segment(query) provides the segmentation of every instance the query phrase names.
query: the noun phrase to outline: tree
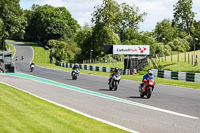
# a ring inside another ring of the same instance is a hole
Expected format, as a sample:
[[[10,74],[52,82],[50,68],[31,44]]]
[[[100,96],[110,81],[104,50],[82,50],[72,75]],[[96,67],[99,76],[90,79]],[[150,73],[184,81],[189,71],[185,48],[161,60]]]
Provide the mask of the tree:
[[[75,59],[75,55],[78,54],[80,54],[80,48],[77,47],[76,43],[68,42],[61,41],[55,40],[49,40],[47,44],[52,48],[54,48],[55,51],[53,56],[58,60],[61,61],[68,61],[68,62],[73,60]]]
[[[195,14],[192,10],[192,4],[193,4],[192,0],[178,0],[178,1],[174,6],[174,19],[172,20],[173,24],[173,26],[178,28],[178,31],[182,31],[187,33],[190,34],[191,34],[191,28],[194,20]]]
[[[96,11],[94,11],[92,19],[92,22],[96,24],[94,25],[100,25],[103,27],[105,26],[114,29],[114,32],[119,35],[121,41],[122,41],[126,40],[124,34],[126,34],[126,33],[129,28],[134,29],[138,29],[138,26],[140,22],[143,22],[143,17],[147,14],[145,13],[140,14],[139,12],[139,8],[135,6],[136,5],[131,6],[125,3],[122,3],[120,6],[116,1],[112,0],[103,0],[103,4],[100,6],[96,6]]]
[[[93,49],[93,53],[94,57],[97,56],[101,56],[103,54],[102,51],[104,45],[114,45],[121,44],[121,42],[119,36],[115,33],[113,29],[106,26],[103,26],[103,24],[99,24],[94,27],[93,32],[91,39],[91,43],[90,48]]]
[[[200,48],[200,21],[194,21],[194,27],[193,36],[193,40],[192,44],[196,43],[194,44],[196,44],[196,49],[199,50]],[[195,40],[196,37],[198,40]],[[192,46],[192,48],[193,48],[193,47]]]
[[[121,41],[122,41],[126,40],[126,36],[125,35],[128,29],[132,29],[137,30],[139,29],[139,23],[143,22],[145,20],[142,18],[148,14],[146,13],[145,12],[140,14],[139,12],[139,8],[136,6],[135,5],[131,6],[125,3],[122,3],[120,6],[122,16],[120,22],[119,27],[116,29],[118,30],[117,33],[119,34]]]
[[[139,10],[138,8],[134,6],[130,6],[124,3],[120,5],[115,1],[113,0],[103,0],[103,1],[102,5],[94,7],[97,9],[95,10],[93,14],[92,21],[95,25],[93,28],[92,40],[91,47],[90,48],[94,49],[94,56],[96,55],[100,55],[103,47],[103,45],[108,44],[114,45],[115,44],[121,44],[121,41],[127,40],[127,36],[126,36],[129,29],[133,29],[137,30],[138,28],[138,24],[143,21],[143,17],[146,13],[140,14],[139,15]]]
[[[66,35],[67,29],[68,27],[62,22],[64,21],[61,21],[57,20],[59,21],[54,21],[49,24],[46,28],[45,31],[46,35],[46,39],[48,40],[53,39],[58,39],[64,37],[65,33]]]
[[[59,7],[55,8],[49,5],[40,6],[36,5],[33,5],[32,10],[33,11],[26,11],[26,15],[29,23],[28,22],[28,26],[26,29],[26,37],[30,37],[31,40],[32,39],[36,41],[39,40],[45,43],[46,43],[51,39],[71,40],[73,40],[75,34],[79,26],[76,20],[72,18],[72,17],[69,11],[64,7]],[[31,38],[32,35],[33,38]]]
[[[172,50],[181,52],[185,52],[190,50],[190,46],[187,40],[185,39],[177,38],[172,41],[167,44],[172,48]]]
[[[1,49],[5,49],[5,39],[6,39],[11,36],[15,36],[15,34],[21,32],[23,33],[24,31],[23,32],[25,25],[26,21],[23,16],[23,12],[19,4],[19,0],[1,0],[0,3],[0,18],[3,22],[0,24],[3,25],[2,30],[1,38],[0,43],[0,47]]]
[[[157,24],[153,32],[153,35],[156,40],[160,42],[167,43],[170,41],[171,41],[175,38],[176,34],[176,30],[172,27],[171,22],[172,21],[168,19],[164,19],[163,21],[157,23]]]
[[[2,35],[3,37],[2,33],[3,35],[3,22],[1,18],[0,19],[0,40],[2,40]]]
[[[87,59],[90,53],[91,47],[91,43],[92,45],[91,41],[92,39],[93,29],[86,24],[86,25],[83,26],[77,33],[75,39],[75,41],[81,49],[81,53],[79,57],[79,55],[77,56],[79,60]]]
[[[92,22],[96,24],[95,25],[101,24],[102,26],[106,26],[112,28],[113,28],[117,25],[118,25],[120,20],[122,16],[122,13],[120,12],[120,8],[118,3],[116,1],[112,0],[103,0],[103,2],[101,6],[95,6],[96,10],[96,11],[93,12],[92,17],[93,15],[92,20]]]

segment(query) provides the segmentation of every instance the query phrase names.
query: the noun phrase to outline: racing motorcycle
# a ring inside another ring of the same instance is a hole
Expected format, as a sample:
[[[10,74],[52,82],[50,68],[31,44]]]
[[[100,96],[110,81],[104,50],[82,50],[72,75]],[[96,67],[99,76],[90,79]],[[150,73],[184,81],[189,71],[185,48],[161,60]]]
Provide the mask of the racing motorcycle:
[[[115,92],[118,88],[119,83],[121,78],[119,74],[114,74],[112,78],[111,79],[110,83],[109,84],[109,89],[111,90],[115,90]]]
[[[77,80],[77,78],[80,72],[78,69],[76,69],[72,71],[72,80]]]
[[[31,64],[30,68],[31,72],[33,72],[35,65]]]
[[[155,80],[153,79],[147,79],[147,80],[144,85],[145,87],[143,92],[141,84],[139,87],[140,97],[142,98],[146,95],[148,99],[151,97],[153,89],[154,89],[155,85]]]

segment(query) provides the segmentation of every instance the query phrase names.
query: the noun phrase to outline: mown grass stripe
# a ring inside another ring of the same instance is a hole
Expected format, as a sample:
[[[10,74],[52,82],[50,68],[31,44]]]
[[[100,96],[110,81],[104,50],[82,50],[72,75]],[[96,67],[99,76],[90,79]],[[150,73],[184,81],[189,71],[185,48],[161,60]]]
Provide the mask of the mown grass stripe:
[[[105,132],[109,133],[122,132],[127,132],[123,130],[126,130],[129,132],[136,132],[115,124],[110,123],[106,121],[102,121],[101,119],[97,119],[78,112],[66,107],[47,100],[25,91],[18,88],[14,88],[10,85],[0,82],[0,106],[1,104],[0,111],[0,131],[4,133],[16,132],[25,133],[41,133],[60,132],[81,133],[86,132],[91,133],[98,132],[96,133]]]

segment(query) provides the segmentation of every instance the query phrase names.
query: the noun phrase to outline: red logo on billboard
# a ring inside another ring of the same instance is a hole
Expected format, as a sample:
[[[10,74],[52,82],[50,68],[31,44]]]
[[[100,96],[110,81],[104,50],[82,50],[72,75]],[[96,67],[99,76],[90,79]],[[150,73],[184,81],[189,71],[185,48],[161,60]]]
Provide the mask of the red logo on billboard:
[[[131,52],[137,52],[137,49],[130,49]]]
[[[139,47],[138,46],[140,53],[142,53],[147,50],[146,49],[144,46],[143,48]]]

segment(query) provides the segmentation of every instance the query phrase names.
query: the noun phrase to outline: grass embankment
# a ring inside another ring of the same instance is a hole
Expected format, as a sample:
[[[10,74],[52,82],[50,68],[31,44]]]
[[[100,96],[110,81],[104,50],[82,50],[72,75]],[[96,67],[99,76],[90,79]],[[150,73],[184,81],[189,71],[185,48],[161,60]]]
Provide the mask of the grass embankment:
[[[114,133],[118,133],[127,132],[122,130],[92,119],[86,117],[61,107],[55,105],[40,99],[11,87],[0,83],[0,132],[5,133],[48,133],[86,133]]]
[[[39,46],[35,43],[28,43],[31,44],[34,49],[34,62],[38,65],[45,67],[50,68],[67,71],[71,71],[71,68],[66,68],[57,66],[53,64],[50,64],[49,55],[50,54],[49,50],[44,50],[44,48]],[[156,77],[155,79],[157,84],[161,84],[168,85],[178,86],[192,88],[200,89],[200,83],[190,82],[181,81],[177,80],[168,79],[158,78]],[[141,81],[143,76],[143,74],[147,71],[142,71],[134,75],[121,75],[122,79],[126,79],[130,80]],[[81,73],[97,75],[105,76],[109,76],[109,73],[103,72],[92,71],[86,70],[81,70]],[[116,67],[123,68],[123,63],[116,64],[114,65],[111,63],[103,63],[99,64],[90,64],[93,65],[99,66]],[[146,69],[147,70],[147,66]]]
[[[15,50],[14,46],[8,43],[6,43],[6,46],[8,51],[13,50],[12,55],[14,55],[15,51]],[[0,52],[3,52],[5,50],[0,50]]]
[[[14,46],[8,43],[7,42],[8,50],[13,50],[12,55],[13,56],[15,52],[15,50]]]
[[[152,59],[157,63],[155,64],[159,64],[161,65],[161,69],[164,70],[176,71],[187,72],[193,72],[200,73],[200,50],[196,51],[195,50],[195,55],[197,55],[198,66],[195,66],[194,63],[195,59],[194,58],[194,51],[190,52],[183,53],[172,55],[172,58],[170,54],[170,56],[166,56],[166,60],[165,62],[165,57],[158,58],[156,59]],[[150,62],[150,67],[154,68],[153,67],[153,66]],[[178,62],[178,58],[179,56],[179,60]]]

